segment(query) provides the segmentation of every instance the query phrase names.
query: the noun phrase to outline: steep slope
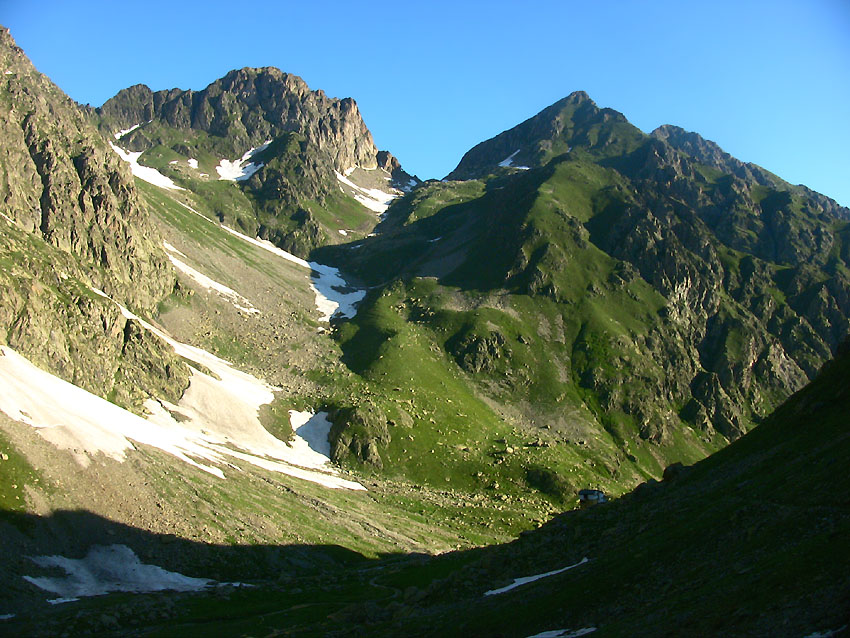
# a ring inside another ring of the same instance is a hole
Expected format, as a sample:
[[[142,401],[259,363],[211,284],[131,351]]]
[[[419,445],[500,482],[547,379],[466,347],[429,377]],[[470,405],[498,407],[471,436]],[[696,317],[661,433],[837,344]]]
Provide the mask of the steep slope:
[[[599,109],[585,92],[577,91],[548,107],[533,117],[489,140],[480,143],[466,153],[456,168],[447,176],[446,180],[478,179],[492,174],[501,168],[521,170],[543,166],[555,157],[568,153],[575,149],[578,153],[600,158],[621,155],[634,149],[644,138],[643,133],[628,122],[622,114],[610,108]]]
[[[92,289],[98,289],[137,311],[150,312],[173,288],[176,281],[145,209],[139,201],[130,174],[74,103],[34,68],[4,28],[0,32],[0,64],[4,70],[0,83],[0,137],[0,198],[2,202],[0,225],[0,288],[4,302],[0,308],[0,341],[24,352],[40,365],[87,389],[127,406],[138,407],[145,396],[155,390],[176,399],[187,385],[188,368],[128,322],[112,304],[105,303]]]
[[[302,256],[317,245],[340,242],[349,233],[367,234],[377,222],[376,214],[384,211],[388,202],[412,182],[391,153],[378,151],[353,99],[330,99],[321,91],[311,91],[301,78],[270,68],[234,70],[201,91],[168,90],[154,92],[142,84],[123,90],[96,111],[103,134],[114,135],[120,148],[141,154],[137,161],[156,169],[209,200],[219,200],[218,217]],[[216,184],[223,180],[236,184]]]
[[[374,354],[391,348],[398,329],[388,320],[388,310],[442,354],[445,375],[460,375],[491,399],[516,432],[533,440],[542,434],[553,447],[573,449],[598,467],[592,481],[611,487],[639,480],[642,473],[657,475],[669,461],[698,458],[717,445],[740,436],[809,379],[850,331],[850,295],[847,244],[849,211],[804,187],[791,186],[760,168],[740,163],[699,137],[667,134],[676,147],[655,136],[646,136],[610,109],[600,109],[579,92],[469,152],[452,175],[484,178],[427,183],[394,205],[375,236],[355,244],[357,250],[328,248],[318,252],[322,259],[334,260],[381,290],[370,293],[358,317],[340,332],[341,344],[363,372],[381,367]],[[498,165],[517,148],[516,165]]]

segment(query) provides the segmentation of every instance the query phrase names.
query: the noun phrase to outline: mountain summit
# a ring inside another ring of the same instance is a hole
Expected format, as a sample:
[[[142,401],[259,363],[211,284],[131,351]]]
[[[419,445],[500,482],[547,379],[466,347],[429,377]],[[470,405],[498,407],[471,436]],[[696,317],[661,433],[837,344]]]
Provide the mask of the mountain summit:
[[[445,179],[452,180],[480,178],[492,172],[498,167],[511,167],[528,168],[542,166],[556,156],[568,153],[575,147],[581,147],[583,151],[598,157],[620,154],[633,149],[642,136],[641,132],[629,123],[621,113],[609,108],[600,109],[584,91],[576,91],[520,124],[474,147],[466,153],[459,164]]]
[[[154,92],[142,84],[121,91],[94,112],[101,130],[127,152],[139,153],[139,162],[157,170],[183,187],[209,195],[211,181],[234,180],[248,199],[233,191],[215,210],[216,215],[304,257],[315,246],[339,241],[350,233],[369,233],[378,220],[375,214],[385,211],[388,202],[416,182],[388,151],[378,151],[353,99],[328,98],[322,90],[312,91],[302,79],[272,67],[235,69],[200,91],[174,89]]]

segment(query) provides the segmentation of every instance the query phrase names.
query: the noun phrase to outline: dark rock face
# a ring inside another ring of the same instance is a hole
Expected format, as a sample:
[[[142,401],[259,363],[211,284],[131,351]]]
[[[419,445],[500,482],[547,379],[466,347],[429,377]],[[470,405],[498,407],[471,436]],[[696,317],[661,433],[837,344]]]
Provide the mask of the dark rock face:
[[[450,342],[446,345],[460,367],[470,373],[487,372],[495,372],[497,365],[497,360],[510,357],[510,350],[503,335],[497,331],[495,331],[487,335],[474,334],[469,332]]]
[[[121,367],[127,321],[115,305],[91,291],[98,288],[118,302],[145,313],[174,288],[175,277],[160,246],[158,236],[138,198],[129,172],[77,105],[34,68],[4,28],[0,32],[0,60],[5,71],[0,80],[0,194],[0,260],[4,261],[0,279],[3,302],[0,314],[0,339],[60,376],[104,397],[114,392],[127,398],[125,405],[139,405],[128,397],[132,384],[138,383],[143,395],[154,375],[133,373]],[[188,383],[179,363],[156,342],[135,355],[136,365],[156,367],[164,362],[182,379],[173,386],[180,394]]]

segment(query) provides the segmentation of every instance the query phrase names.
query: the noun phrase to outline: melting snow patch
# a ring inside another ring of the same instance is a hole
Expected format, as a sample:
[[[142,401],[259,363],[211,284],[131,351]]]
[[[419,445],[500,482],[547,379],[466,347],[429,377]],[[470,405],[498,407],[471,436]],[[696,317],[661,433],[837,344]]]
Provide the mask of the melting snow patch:
[[[272,141],[268,139],[265,143],[258,147],[250,149],[239,160],[232,160],[222,159],[220,163],[216,168],[220,180],[237,181],[246,181],[265,165],[263,163],[255,164],[248,161],[256,154],[267,148]]]
[[[110,146],[122,159],[130,164],[131,170],[133,175],[151,184],[170,190],[185,190],[176,185],[172,180],[153,168],[141,165],[137,162],[142,152],[129,152],[124,150],[110,142]]]
[[[184,254],[175,247],[169,243],[167,242],[163,242],[163,245],[166,250],[166,251],[174,253],[184,257],[186,257]]]
[[[66,577],[39,577],[23,576],[24,579],[43,590],[60,595],[59,599],[48,601],[54,604],[76,600],[80,597],[95,596],[116,592],[146,593],[167,590],[186,592],[203,590],[216,582],[209,579],[194,578],[165,570],[160,567],[142,563],[133,551],[125,545],[118,544],[109,546],[93,546],[84,559],[70,559],[59,555],[35,557],[32,561],[44,568],[59,567],[67,573]]]
[[[512,167],[521,170],[529,170],[530,167],[524,166],[517,166],[513,165],[513,158],[520,152],[520,148],[513,153],[502,161],[498,163],[498,167]]]
[[[120,130],[114,134],[115,140],[121,139],[125,135],[135,130],[141,126],[141,124],[137,124],[127,129]]]
[[[136,321],[173,347],[177,355],[210,369],[215,377],[193,369],[190,385],[177,405],[149,400],[143,405],[151,415],[144,419],[36,367],[10,347],[0,347],[0,409],[10,417],[36,428],[41,436],[58,447],[71,451],[84,467],[90,463],[89,455],[103,453],[119,462],[124,460],[126,451],[135,449],[130,440],[157,448],[220,478],[225,478],[221,469],[200,463],[195,458],[234,467],[228,457],[335,489],[365,489],[358,483],[340,478],[334,468],[305,461],[303,456],[265,430],[258,418],[259,406],[272,402],[275,388],[250,375],[233,369],[229,363],[199,348],[178,342],[119,305],[125,317]]]
[[[369,189],[358,186],[346,177],[347,176],[335,171],[336,178],[343,184],[354,190],[353,197],[359,202],[367,208],[377,213],[382,214],[386,212],[392,200],[399,196],[395,193],[390,193],[377,189]]]
[[[4,615],[0,615],[0,621],[10,620],[16,616],[15,614],[2,614]]]
[[[332,425],[328,418],[328,413],[322,412],[314,414],[310,412],[301,412],[290,410],[290,422],[295,434],[295,440],[293,444],[293,450],[302,455],[305,462],[298,463],[298,465],[308,465],[313,464],[319,467],[329,464],[331,449],[328,437]]]
[[[312,270],[312,279],[311,288],[316,294],[316,305],[321,314],[320,321],[327,322],[333,317],[348,318],[354,317],[356,313],[356,305],[365,297],[366,291],[361,289],[352,288],[342,277],[338,269],[330,266],[319,264],[315,262],[309,262]]]
[[[190,167],[194,169],[198,169],[198,160],[193,158],[191,158],[187,160],[187,162]]]
[[[221,228],[227,232],[245,241],[305,268],[310,268],[311,266],[308,262],[281,249],[268,241],[257,238],[252,238],[221,224]]]
[[[316,297],[315,303],[321,315],[320,321],[329,321],[331,317],[336,316],[344,318],[352,318],[356,313],[356,305],[365,295],[365,291],[353,288],[343,279],[338,269],[313,262],[308,262],[281,249],[268,241],[257,238],[252,238],[226,226],[220,224],[221,229],[243,240],[311,271],[311,282],[310,286]],[[178,202],[188,210],[212,223],[214,222],[186,204]]]
[[[214,291],[229,301],[238,309],[249,314],[260,314],[260,311],[255,308],[249,300],[230,288],[204,275],[176,257],[171,252],[176,250],[169,244],[164,243],[169,259],[175,268],[189,277],[203,288]]]
[[[578,563],[556,570],[536,575],[514,579],[513,583],[501,588],[485,592],[484,596],[496,595],[501,594],[514,589],[525,584],[541,579],[553,576],[574,568],[589,562],[589,558],[585,557]]]
[[[597,631],[595,627],[590,627],[588,628],[584,628],[573,631],[567,630],[566,629],[545,631],[528,637],[526,638],[578,638]]]

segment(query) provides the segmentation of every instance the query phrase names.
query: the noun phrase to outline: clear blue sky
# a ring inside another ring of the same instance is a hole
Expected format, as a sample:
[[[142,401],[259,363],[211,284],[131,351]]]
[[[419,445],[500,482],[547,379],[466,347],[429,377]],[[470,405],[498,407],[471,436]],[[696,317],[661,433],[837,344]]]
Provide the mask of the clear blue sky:
[[[406,169],[424,178],[445,176],[471,146],[517,124],[574,90],[586,90],[599,105],[615,108],[646,133],[666,122],[696,131],[744,161],[756,162],[793,183],[804,183],[850,207],[850,0],[750,0],[691,2],[686,0],[526,1],[337,2],[333,1],[263,2],[100,1],[0,0],[0,19],[38,67],[74,99],[97,106],[127,85],[143,82],[155,90],[175,87],[200,89],[235,67],[274,66],[303,77],[310,86],[337,97],[355,97],[378,146],[394,153]]]

